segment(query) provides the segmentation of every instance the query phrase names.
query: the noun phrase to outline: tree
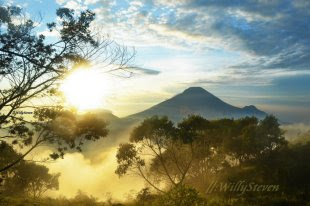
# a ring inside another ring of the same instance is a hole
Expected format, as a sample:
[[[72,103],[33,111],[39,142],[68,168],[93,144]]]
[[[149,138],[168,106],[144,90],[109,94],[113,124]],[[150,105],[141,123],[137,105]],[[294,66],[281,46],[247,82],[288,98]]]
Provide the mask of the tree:
[[[190,171],[187,183],[193,186],[201,192],[206,192],[209,185],[216,181],[220,182],[231,181],[233,171],[250,171],[251,163],[260,159],[264,159],[270,155],[276,153],[286,147],[287,143],[283,137],[283,133],[277,120],[274,116],[268,116],[260,121],[254,117],[247,117],[235,120],[231,119],[225,119],[210,121],[205,127],[204,135],[199,138],[196,144],[195,149],[199,155],[194,160]],[[248,180],[255,176],[259,172],[252,170],[246,175],[240,172],[237,179],[233,180],[237,182],[246,179]]]
[[[188,136],[185,130],[190,129],[193,134],[199,130],[194,124],[188,125],[185,120],[175,128],[174,124],[166,117],[161,117],[155,116],[144,120],[138,127],[136,127],[133,131],[130,138],[131,143],[121,144],[117,154],[118,167],[116,173],[121,176],[129,172],[131,172],[140,176],[155,189],[161,192],[165,192],[160,187],[158,183],[162,182],[173,187],[183,184],[186,178],[195,157],[194,140],[195,136]],[[189,125],[189,129],[185,127]]]
[[[0,141],[0,168],[2,168],[9,164],[14,160],[19,158],[19,156],[11,146],[7,143],[3,141]],[[4,171],[6,172],[2,172],[0,176],[0,189],[4,184],[5,183],[4,181],[9,174],[8,171]]]
[[[23,17],[21,8],[15,7],[8,7],[0,6],[0,77],[1,81],[0,98],[0,120],[1,140],[11,144],[29,148],[25,153],[14,161],[5,166],[0,168],[0,172],[6,171],[21,160],[34,149],[44,143],[52,143],[57,145],[57,151],[51,156],[55,158],[63,156],[64,152],[70,149],[80,150],[84,140],[96,140],[107,135],[106,124],[101,122],[93,116],[79,117],[69,110],[63,107],[63,102],[56,97],[59,83],[69,72],[82,65],[100,64],[101,68],[106,68],[105,72],[112,72],[118,70],[125,70],[134,53],[130,52],[125,48],[108,39],[101,36],[91,30],[91,24],[95,18],[95,14],[87,10],[77,14],[72,9],[61,8],[56,11],[58,22],[47,23],[47,29],[52,32],[59,32],[59,38],[47,39],[43,34],[37,35],[34,21]],[[23,109],[27,109],[35,114],[33,118],[27,118],[18,112]],[[34,106],[33,101],[37,102],[50,96],[49,100]],[[21,19],[18,23],[12,19]]]
[[[35,111],[34,116],[37,121],[30,122],[26,121],[19,121],[9,126],[8,127],[8,133],[13,136],[12,146],[17,144],[21,147],[29,146],[26,152],[20,155],[16,159],[0,169],[0,173],[9,169],[15,165],[20,161],[34,149],[43,144],[54,145],[57,149],[50,156],[53,160],[63,156],[66,152],[74,149],[81,152],[84,142],[90,140],[95,141],[102,137],[105,137],[108,133],[105,122],[91,114],[87,114],[80,116],[78,116],[70,111],[64,110],[61,108],[42,108]]]
[[[150,188],[144,188],[137,194],[136,201],[136,205],[139,206],[144,206],[151,205],[152,203],[156,198],[156,196],[152,194]]]
[[[48,168],[42,165],[37,164],[32,162],[20,161],[15,167],[6,171],[5,183],[4,181],[3,188],[4,194],[8,196],[29,196],[33,198],[38,198],[42,196],[47,190],[58,190],[59,185],[58,180],[60,174],[50,174]],[[2,158],[0,160],[0,165],[5,165],[13,160],[20,155],[8,144],[3,141],[0,145],[1,149],[3,149],[0,153]]]
[[[238,162],[248,161],[249,159],[258,158],[286,145],[287,143],[284,138],[284,132],[280,129],[278,121],[274,116],[270,115],[265,117],[266,118],[258,122],[257,118],[247,118],[239,120],[234,121],[234,125],[230,126],[233,132],[231,132],[230,137],[223,139],[223,144],[225,152],[234,157]]]
[[[97,203],[97,199],[91,196],[88,196],[87,194],[80,190],[79,189],[76,195],[71,201],[73,204],[71,205],[82,206],[93,206],[98,205]]]
[[[225,119],[209,121],[199,116],[194,115],[186,118],[175,126],[174,124],[165,117],[160,118],[156,116],[146,119],[137,127],[133,131],[130,138],[130,143],[121,144],[117,154],[118,167],[116,173],[121,176],[130,173],[137,174],[142,177],[145,181],[158,191],[165,192],[161,186],[175,187],[185,184],[193,186],[201,192],[206,192],[210,184],[216,180],[222,180],[229,176],[229,173],[235,169],[242,167],[248,167],[250,162],[263,158],[281,149],[286,146],[286,142],[283,137],[283,133],[275,117],[269,116],[259,122],[256,117],[248,117],[236,120],[230,119]]]
[[[181,185],[178,186],[172,189],[166,194],[162,195],[158,201],[158,205],[165,206],[206,206],[208,205],[206,200],[199,195],[198,191],[193,188],[187,186]]]
[[[297,198],[301,202],[300,205],[307,203],[310,199],[309,196],[310,192],[310,181],[308,177],[310,170],[310,143],[301,144],[290,145],[279,150],[271,153],[261,158],[256,159],[250,162],[246,166],[253,168],[247,171],[243,170],[239,171],[234,176],[242,175],[246,176],[246,175],[257,182],[262,182],[272,184],[278,184],[280,188],[281,193],[272,194],[274,197],[286,195],[285,196],[288,200]],[[256,175],[251,174],[255,169]]]
[[[51,190],[58,190],[59,186],[58,177],[59,179],[60,174],[50,174],[48,168],[42,165],[38,165],[34,163],[23,162],[23,163],[19,165],[17,170],[12,177],[9,177],[6,181],[6,185],[9,192],[10,190],[10,194],[14,194],[16,195],[20,193],[21,195],[25,195],[29,196],[33,198],[40,198],[46,191]]]

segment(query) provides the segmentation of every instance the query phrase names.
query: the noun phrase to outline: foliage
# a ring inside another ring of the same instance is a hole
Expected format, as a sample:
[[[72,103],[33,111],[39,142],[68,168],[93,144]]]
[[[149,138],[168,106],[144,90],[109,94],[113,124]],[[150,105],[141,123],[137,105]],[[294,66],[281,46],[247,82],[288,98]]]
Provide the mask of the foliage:
[[[283,134],[276,119],[271,115],[260,121],[255,118],[245,118],[237,120],[226,119],[210,121],[198,116],[190,116],[178,124],[174,124],[165,117],[154,117],[147,119],[134,129],[131,135],[130,143],[121,144],[117,156],[119,166],[116,172],[121,176],[131,172],[141,172],[140,174],[153,189],[157,189],[157,193],[149,188],[142,189],[132,203],[113,203],[109,200],[105,205],[148,206],[200,205],[221,206],[227,205],[236,206],[251,205],[255,206],[272,205],[309,205],[310,200],[308,175],[310,171],[309,161],[310,153],[310,142],[288,145],[283,138]],[[214,180],[226,182],[237,182],[243,180],[260,184],[280,184],[280,191],[271,193],[257,192],[246,192],[242,194],[235,192],[216,192],[206,195],[206,189]],[[8,205],[34,205],[104,205],[95,198],[80,191],[75,198],[69,199],[64,198],[52,199],[37,198],[36,200],[24,199],[24,201],[18,200],[18,197],[0,197],[0,201]],[[16,158],[19,154],[15,154],[8,144],[4,143],[0,147],[9,155],[4,157],[0,155],[2,161],[9,161],[8,157]],[[184,179],[180,184],[181,170],[190,165]],[[176,184],[171,183],[164,167],[166,167],[167,171]],[[18,166],[9,170],[17,174]],[[155,181],[166,181],[161,186]],[[29,180],[32,175],[26,175]],[[28,190],[23,190],[27,194]]]
[[[72,205],[81,206],[93,206],[97,204],[97,199],[91,196],[89,196],[85,193],[79,190],[74,198],[70,201]]]
[[[68,199],[64,197],[54,198],[44,198],[34,199],[22,197],[6,197],[0,196],[0,206],[49,206],[53,205],[58,206],[104,206],[108,205],[102,202],[101,202],[90,196],[84,195],[83,193],[83,197],[78,194],[73,198]]]
[[[58,180],[60,174],[50,174],[48,168],[42,165],[39,165],[32,162],[20,161],[15,167],[8,170],[3,174],[5,178],[4,183],[2,186],[2,193],[7,196],[28,196],[32,198],[38,198],[42,196],[46,191],[51,190],[58,190],[59,185]],[[4,142],[0,142],[0,147],[4,150],[0,150],[1,157],[6,157],[0,159],[0,165],[4,165],[8,162],[13,161],[9,159],[13,157],[13,160],[21,154],[16,153],[10,145]],[[12,155],[6,155],[8,151]]]
[[[201,197],[200,196],[198,192],[194,189],[183,185],[179,185],[169,191],[161,197],[160,198],[158,202],[159,204],[157,205],[168,206],[205,206],[207,205],[207,201]]]
[[[152,204],[152,202],[154,202],[157,198],[157,196],[151,192],[150,188],[144,188],[137,194],[136,201],[136,205],[139,206],[147,206]]]
[[[239,120],[225,119],[209,121],[199,116],[190,116],[186,118],[176,126],[166,117],[159,117],[155,116],[144,120],[138,127],[133,130],[130,140],[131,143],[121,144],[117,154],[118,166],[116,173],[121,176],[129,172],[140,175],[145,180],[153,187],[159,191],[164,192],[157,183],[159,182],[176,187],[185,183],[195,186],[200,191],[206,191],[208,185],[222,173],[230,168],[258,158],[262,158],[269,154],[286,146],[286,142],[283,137],[283,134],[275,117],[271,116],[267,116],[264,120],[259,121],[254,117],[247,117]]]
[[[117,158],[119,165],[115,172],[121,176],[125,174],[129,171],[135,172],[145,179],[151,186],[160,191],[162,190],[150,181],[146,174],[151,173],[156,174],[160,173],[164,174],[161,178],[168,183],[175,186],[182,183],[185,177],[191,163],[192,157],[194,155],[189,155],[187,159],[182,158],[183,163],[179,162],[177,158],[186,157],[183,155],[187,152],[193,152],[193,147],[188,143],[183,144],[183,140],[177,135],[178,129],[174,126],[172,122],[165,117],[161,118],[154,116],[154,117],[144,120],[142,124],[133,130],[130,140],[133,143],[121,144],[117,154]],[[145,157],[148,156],[153,157],[152,159],[148,160]],[[146,164],[147,161],[151,161],[151,164]],[[172,165],[174,162],[176,166]],[[160,179],[160,176],[156,177]]]
[[[51,158],[56,159],[63,156],[65,152],[74,149],[81,152],[84,142],[90,140],[95,141],[103,137],[107,136],[108,132],[105,121],[96,117],[95,115],[89,114],[78,115],[71,111],[56,107],[51,109],[43,108],[38,108],[34,113],[35,120],[30,122],[20,121],[17,122],[13,121],[14,124],[7,127],[8,131],[8,135],[14,137],[10,144],[16,145],[22,148],[26,147],[27,151],[15,159],[11,159],[11,162],[0,170],[2,172],[13,166],[21,160],[34,149],[43,144],[54,145],[57,149],[50,156]]]
[[[31,163],[23,163],[19,165],[18,164],[18,168],[15,173],[10,175],[5,181],[4,189],[5,188],[4,194],[11,195],[26,195],[33,198],[37,198],[42,196],[47,190],[58,190],[59,185],[58,180],[59,174],[49,174],[48,168],[44,166]]]
[[[0,168],[0,172],[4,172],[16,164],[37,147],[43,143],[56,144],[56,151],[51,157],[55,159],[64,155],[65,151],[72,149],[80,151],[84,140],[96,140],[107,135],[106,124],[91,116],[79,117],[72,111],[64,108],[63,98],[59,98],[58,84],[73,70],[83,65],[101,64],[105,68],[110,68],[105,72],[109,72],[126,68],[126,65],[134,55],[125,48],[106,38],[91,28],[92,23],[95,18],[95,14],[88,10],[79,13],[67,8],[59,8],[56,12],[58,21],[46,24],[46,29],[51,32],[58,33],[59,37],[47,38],[42,34],[37,34],[36,22],[24,16],[21,7],[6,7],[0,5],[0,77],[1,81],[0,98],[0,124],[1,140],[5,141],[10,144],[28,148],[24,154],[15,160]],[[26,116],[23,112],[27,112]]]

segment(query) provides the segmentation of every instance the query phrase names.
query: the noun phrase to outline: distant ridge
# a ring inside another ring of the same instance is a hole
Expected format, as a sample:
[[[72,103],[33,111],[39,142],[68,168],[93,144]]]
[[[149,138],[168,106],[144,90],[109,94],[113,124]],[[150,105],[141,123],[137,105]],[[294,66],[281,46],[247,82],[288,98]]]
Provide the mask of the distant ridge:
[[[128,116],[123,119],[130,120],[141,120],[148,117],[155,115],[163,116],[167,116],[171,119],[175,121],[179,121],[188,115],[193,114],[200,115],[208,119],[233,118],[238,119],[247,116],[254,116],[258,118],[263,118],[268,114],[258,109],[253,105],[246,106],[242,108],[236,107],[229,104],[223,101],[217,97],[201,87],[190,87],[179,94],[148,109],[138,113]]]

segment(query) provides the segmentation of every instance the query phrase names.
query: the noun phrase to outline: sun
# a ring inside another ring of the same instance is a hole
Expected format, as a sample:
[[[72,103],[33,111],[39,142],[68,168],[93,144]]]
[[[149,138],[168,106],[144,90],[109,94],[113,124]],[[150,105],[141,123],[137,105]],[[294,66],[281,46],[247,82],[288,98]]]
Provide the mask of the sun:
[[[64,81],[60,88],[64,95],[66,100],[69,105],[74,107],[79,111],[84,111],[98,108],[103,106],[106,97],[108,93],[109,85],[98,71],[92,69],[80,68],[71,73]]]

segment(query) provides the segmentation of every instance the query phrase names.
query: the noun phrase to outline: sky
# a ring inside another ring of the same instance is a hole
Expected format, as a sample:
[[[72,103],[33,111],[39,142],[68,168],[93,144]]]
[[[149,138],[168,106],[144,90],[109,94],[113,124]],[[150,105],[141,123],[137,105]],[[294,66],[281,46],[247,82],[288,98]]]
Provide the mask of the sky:
[[[55,10],[60,7],[67,7],[78,11],[89,9],[96,13],[96,19],[93,27],[100,28],[101,32],[120,44],[136,50],[135,58],[129,63],[136,67],[132,78],[122,78],[107,74],[103,79],[106,83],[102,85],[102,91],[109,89],[106,93],[102,107],[111,110],[116,115],[122,117],[145,109],[175,95],[190,86],[200,86],[229,103],[236,106],[255,105],[260,109],[276,115],[284,122],[310,122],[310,0],[237,0],[233,1],[225,0],[109,0],[6,0],[3,4],[16,5],[23,7],[27,15],[34,19],[42,18],[37,32],[53,38],[58,36],[54,33],[50,33],[46,30],[45,23],[55,21]]]

